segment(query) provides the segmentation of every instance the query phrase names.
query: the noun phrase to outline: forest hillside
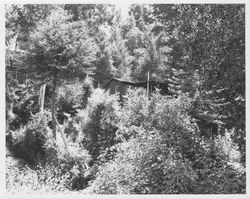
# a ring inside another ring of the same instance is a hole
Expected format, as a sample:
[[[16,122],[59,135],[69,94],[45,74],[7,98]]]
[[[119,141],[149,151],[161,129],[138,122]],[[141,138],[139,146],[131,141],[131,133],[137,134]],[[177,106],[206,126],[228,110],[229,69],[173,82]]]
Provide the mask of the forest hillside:
[[[5,6],[5,51],[6,133],[6,188],[9,193],[48,193],[129,194],[246,194],[246,149],[245,106],[245,4],[132,4],[129,8],[128,19],[122,21],[121,12],[115,5],[101,4],[14,4]]]

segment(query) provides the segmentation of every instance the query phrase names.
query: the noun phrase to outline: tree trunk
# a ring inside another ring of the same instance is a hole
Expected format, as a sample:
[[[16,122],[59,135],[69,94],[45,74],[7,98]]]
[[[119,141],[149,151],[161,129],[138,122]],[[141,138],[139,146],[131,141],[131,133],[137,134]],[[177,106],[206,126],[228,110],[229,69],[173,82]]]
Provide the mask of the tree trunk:
[[[57,70],[55,70],[54,73],[53,82],[52,93],[51,106],[52,116],[52,120],[53,136],[55,140],[56,138],[56,122],[55,117],[56,117],[55,115],[56,109],[55,105],[56,107],[56,94],[57,78]]]

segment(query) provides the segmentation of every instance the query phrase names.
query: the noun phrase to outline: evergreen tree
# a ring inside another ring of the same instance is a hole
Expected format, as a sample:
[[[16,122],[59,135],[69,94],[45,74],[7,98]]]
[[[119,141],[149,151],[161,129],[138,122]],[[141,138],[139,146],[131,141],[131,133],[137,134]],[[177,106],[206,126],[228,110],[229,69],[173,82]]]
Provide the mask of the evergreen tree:
[[[189,92],[191,97],[194,97],[198,92],[204,102],[210,102],[210,105],[202,111],[217,115],[217,119],[221,120],[224,124],[224,127],[229,129],[235,127],[239,130],[235,131],[237,135],[234,135],[235,139],[240,147],[244,148],[245,128],[245,21],[245,9],[244,5],[229,5],[225,4],[221,5],[215,5],[211,4],[207,5],[200,4],[184,5],[162,5],[153,5],[155,17],[164,25],[171,36],[170,47],[173,49],[171,53],[171,65],[175,68],[177,72],[183,71],[182,82],[180,85],[182,92]]]
[[[71,17],[60,7],[56,8],[49,16],[37,26],[37,30],[30,37],[30,45],[25,55],[24,63],[30,69],[32,68],[37,76],[43,76],[46,81],[52,81],[52,93],[51,106],[52,114],[53,134],[56,138],[56,126],[55,115],[56,109],[55,104],[56,96],[56,90],[58,83],[64,79],[80,77],[85,74],[90,72],[93,67],[92,63],[96,58],[96,46],[93,40],[89,35],[85,24],[83,21],[75,22],[71,22]]]

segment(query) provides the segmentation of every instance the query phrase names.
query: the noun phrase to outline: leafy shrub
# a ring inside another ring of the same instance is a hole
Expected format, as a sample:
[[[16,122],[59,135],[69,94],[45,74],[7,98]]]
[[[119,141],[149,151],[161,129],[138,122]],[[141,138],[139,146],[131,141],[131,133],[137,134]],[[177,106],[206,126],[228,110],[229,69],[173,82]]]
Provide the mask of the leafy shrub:
[[[118,120],[117,114],[119,114],[119,110],[120,108],[118,103],[117,96],[110,96],[101,89],[98,88],[94,90],[91,96],[90,96],[88,105],[83,115],[81,125],[82,123],[82,138],[83,138],[82,142],[86,147],[89,151],[93,158],[96,159],[99,155],[101,150],[105,148],[114,144],[115,131],[117,130],[117,118]]]
[[[227,162],[231,163],[236,162],[240,162],[241,158],[241,153],[239,152],[239,148],[236,143],[233,142],[232,136],[234,133],[234,129],[230,130],[226,130],[224,136],[218,136],[217,140],[216,138],[215,141],[215,150],[216,152],[221,154],[217,154],[217,158],[219,155],[219,157]]]
[[[244,165],[246,165],[246,134],[245,130],[234,128],[233,129],[233,133],[232,131],[231,138],[232,138],[234,143],[238,143],[237,144],[239,148],[240,153],[241,151],[241,163]]]
[[[121,112],[119,127],[122,131],[124,137],[136,136],[135,132],[126,130],[133,126],[141,127],[147,131],[152,131],[157,129],[170,148],[173,147],[178,151],[175,152],[183,152],[185,158],[191,158],[191,152],[186,148],[192,144],[199,141],[193,138],[198,137],[198,133],[192,119],[188,114],[189,110],[191,107],[191,100],[187,96],[183,95],[178,97],[177,99],[168,97],[169,96],[163,96],[158,93],[153,94],[150,100],[148,102],[144,94],[139,90],[135,91],[128,92],[127,100]],[[127,135],[129,131],[130,135]]]
[[[32,169],[26,166],[21,169],[17,167],[7,168],[6,179],[6,187],[8,192],[13,193],[34,193],[63,192],[67,192],[68,190],[66,186],[65,186],[68,182],[69,177],[69,173],[63,173],[59,167],[56,167],[52,165],[46,165],[44,166],[37,166],[36,169]]]
[[[176,159],[169,148],[163,144],[159,133],[155,132],[150,132],[148,133],[144,130],[138,129],[138,134],[136,138],[131,138],[127,141],[121,143],[116,146],[117,152],[115,159],[107,163],[101,168],[93,185],[95,187],[94,191],[103,194],[125,194],[131,193],[135,194],[142,193],[146,193],[150,194],[157,193],[187,193],[190,185],[195,181],[197,177],[192,168],[190,163],[186,160]]]
[[[245,169],[240,163],[240,153],[237,146],[230,137],[231,131],[226,131],[224,136],[219,136],[214,140],[201,140],[200,144],[199,144],[191,148],[195,149],[195,155],[192,162],[193,168],[198,176],[198,180],[193,185],[192,193],[214,193],[212,194],[220,193],[245,193]]]
[[[233,141],[231,137],[234,132],[226,130],[224,136],[218,136],[210,146],[210,150],[207,150],[207,154],[204,154],[203,159],[198,159],[204,165],[201,170],[200,181],[198,191],[205,193],[245,193],[246,179],[245,180],[246,175],[244,166],[240,163],[241,159],[241,155],[237,145]],[[211,159],[211,153],[214,154]]]
[[[8,89],[9,93],[7,91],[7,98],[9,98],[10,99],[6,99],[8,107],[7,111],[9,111],[7,115],[8,120],[8,124],[7,124],[11,131],[12,130],[16,130],[20,128],[21,126],[26,125],[31,119],[32,121],[32,114],[37,114],[39,111],[38,100],[38,96],[35,90],[33,88],[30,92],[20,89],[21,90],[12,89]],[[11,118],[9,117],[12,116]]]
[[[9,147],[12,152],[15,156],[23,159],[28,163],[32,165],[36,165],[40,162],[38,161],[43,161],[45,154],[45,150],[44,146],[46,139],[46,135],[49,130],[49,128],[45,126],[50,117],[49,112],[45,111],[43,119],[41,119],[40,114],[33,115],[32,119],[26,126],[22,127],[18,130],[14,131],[11,132],[11,139]]]

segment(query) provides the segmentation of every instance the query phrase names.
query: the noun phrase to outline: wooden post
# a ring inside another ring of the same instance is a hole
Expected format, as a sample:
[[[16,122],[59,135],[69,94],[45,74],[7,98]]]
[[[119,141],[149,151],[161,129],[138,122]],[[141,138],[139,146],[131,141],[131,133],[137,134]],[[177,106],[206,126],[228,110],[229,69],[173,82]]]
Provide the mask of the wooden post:
[[[147,81],[147,98],[149,101],[149,72],[148,70]]]
[[[52,114],[52,118],[53,136],[55,140],[56,138],[56,121],[55,117],[57,116],[55,116],[56,108],[55,109],[56,101],[56,95],[55,91],[56,93],[57,79],[57,71],[55,68],[53,82],[52,92],[51,107]]]
[[[45,94],[46,84],[43,84],[40,89],[39,99],[40,111],[41,115],[43,115],[44,108],[44,104]]]

